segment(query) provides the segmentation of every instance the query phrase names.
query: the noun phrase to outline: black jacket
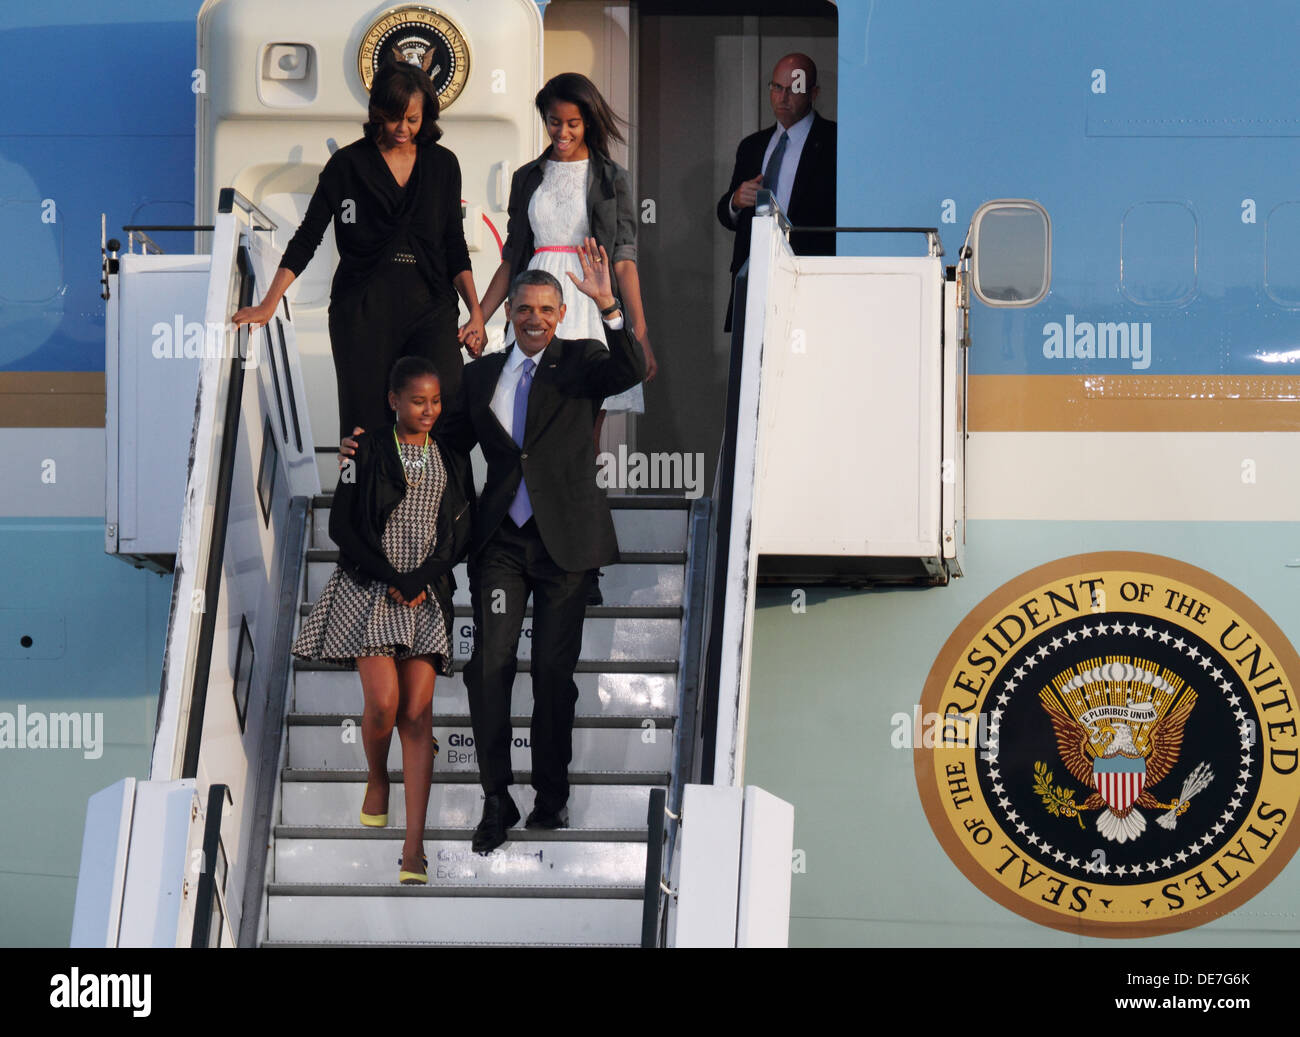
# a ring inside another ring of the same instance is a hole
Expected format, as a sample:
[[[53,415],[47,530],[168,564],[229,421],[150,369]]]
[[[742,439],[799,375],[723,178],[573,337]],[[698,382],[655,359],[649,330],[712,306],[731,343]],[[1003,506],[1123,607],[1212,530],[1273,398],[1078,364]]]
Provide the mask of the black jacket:
[[[406,493],[406,479],[393,438],[392,425],[374,433],[357,434],[357,451],[351,467],[345,465],[330,508],[329,533],[339,550],[339,566],[361,581],[375,580],[397,588],[406,600],[411,600],[427,589],[436,598],[447,626],[449,642],[452,634],[454,579],[452,568],[465,558],[470,543],[471,520],[468,457],[451,450],[436,436],[432,448],[439,450],[448,477],[439,509],[435,549],[417,569],[399,574],[385,556],[381,540],[389,516]]]
[[[510,350],[487,355],[465,367],[463,409],[453,414],[443,432],[452,451],[467,453],[476,442],[482,447],[488,469],[473,529],[471,560],[487,544],[504,518],[522,480],[526,482],[538,532],[550,559],[563,570],[577,573],[610,563],[617,554],[617,541],[606,494],[597,484],[592,442],[595,412],[601,400],[638,384],[645,376],[644,352],[626,327],[621,330],[606,329],[607,346],[595,340],[553,339],[544,352],[530,390],[522,448],[515,443],[491,410],[491,401]]]
[[[636,212],[628,171],[594,149],[589,149],[587,185],[587,214],[590,233],[607,251],[611,264],[624,260],[637,261]],[[547,151],[518,169],[512,179],[508,208],[507,239],[502,249],[502,258],[510,263],[510,282],[529,265],[536,248],[528,210],[532,195],[542,182]],[[619,295],[615,272],[611,268],[613,294]]]
[[[831,227],[836,225],[837,124],[814,113],[814,119],[802,151],[792,187],[787,217],[793,226]],[[717,203],[718,222],[736,233],[730,269],[733,277],[749,256],[754,208],[740,210],[733,224],[730,212],[730,200],[741,183],[762,173],[763,156],[777,126],[774,125],[745,137],[738,147],[730,185]],[[798,255],[834,255],[836,247],[835,234],[793,232],[790,237],[791,248]],[[725,330],[731,330],[731,308],[729,304]]]
[[[314,255],[332,219],[340,259],[332,282],[331,300],[341,297],[387,268],[393,253],[404,240],[415,253],[435,300],[455,301],[452,279],[471,267],[461,216],[461,170],[454,154],[437,143],[420,144],[409,180],[404,188],[399,187],[376,144],[364,137],[334,152],[320,173],[317,186],[300,225],[285,249],[280,265],[299,276]]]

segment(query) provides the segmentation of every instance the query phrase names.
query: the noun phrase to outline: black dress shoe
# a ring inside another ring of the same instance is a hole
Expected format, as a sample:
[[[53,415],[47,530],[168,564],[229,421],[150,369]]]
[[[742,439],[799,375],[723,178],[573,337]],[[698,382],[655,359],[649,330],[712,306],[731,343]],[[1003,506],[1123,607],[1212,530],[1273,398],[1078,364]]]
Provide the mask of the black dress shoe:
[[[565,828],[569,827],[569,813],[566,806],[562,806],[558,811],[550,812],[539,806],[531,810],[524,827],[531,828],[539,828],[552,830]]]
[[[475,853],[487,855],[506,841],[506,831],[518,822],[521,815],[511,797],[507,794],[486,796],[482,817],[473,835],[472,848]]]
[[[597,571],[591,582],[586,603],[589,606],[598,606],[603,604],[603,595],[600,588],[599,581],[603,575],[603,571]]]

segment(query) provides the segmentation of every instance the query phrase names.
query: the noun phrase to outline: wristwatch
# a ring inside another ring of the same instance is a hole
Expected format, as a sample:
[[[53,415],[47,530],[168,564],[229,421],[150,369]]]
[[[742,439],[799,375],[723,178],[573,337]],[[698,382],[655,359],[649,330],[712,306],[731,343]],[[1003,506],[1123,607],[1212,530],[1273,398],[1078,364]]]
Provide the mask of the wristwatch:
[[[602,318],[607,318],[613,313],[622,309],[621,302],[616,296],[614,302],[608,307],[599,311]]]

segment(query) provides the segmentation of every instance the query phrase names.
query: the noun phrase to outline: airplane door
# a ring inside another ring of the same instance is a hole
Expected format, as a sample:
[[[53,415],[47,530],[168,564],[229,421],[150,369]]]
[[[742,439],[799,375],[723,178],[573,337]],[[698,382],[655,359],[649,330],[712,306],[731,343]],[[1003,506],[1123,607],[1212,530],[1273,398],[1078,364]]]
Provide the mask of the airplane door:
[[[208,0],[198,16],[199,64],[192,83],[197,97],[196,213],[199,224],[211,223],[219,190],[230,185],[276,219],[275,246],[282,250],[296,229],[331,152],[359,138],[367,113],[369,73],[377,56],[396,47],[409,61],[426,62],[442,102],[440,143],[456,154],[462,171],[465,230],[477,289],[482,293],[499,263],[511,174],[541,150],[541,127],[532,103],[542,74],[542,21],[534,0],[440,0],[433,6],[398,4],[382,10],[363,0]],[[337,260],[332,233],[328,231],[315,257],[287,294],[297,326],[313,428],[337,429],[337,403],[327,327],[330,282]],[[332,458],[320,470],[332,485]],[[332,445],[332,431],[318,445]]]

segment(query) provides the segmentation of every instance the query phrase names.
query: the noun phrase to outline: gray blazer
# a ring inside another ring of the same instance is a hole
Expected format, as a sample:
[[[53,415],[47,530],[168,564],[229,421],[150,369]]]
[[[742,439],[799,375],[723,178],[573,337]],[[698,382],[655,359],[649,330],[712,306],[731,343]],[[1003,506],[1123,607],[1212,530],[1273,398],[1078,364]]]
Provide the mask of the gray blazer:
[[[587,185],[588,223],[592,236],[606,249],[612,264],[624,260],[637,261],[636,210],[628,171],[594,149],[589,149]],[[542,182],[547,151],[522,167],[513,175],[508,207],[507,239],[502,249],[502,258],[510,264],[510,281],[527,268],[534,253],[535,246],[528,210],[532,194]],[[618,296],[617,278],[610,269],[613,291]]]

